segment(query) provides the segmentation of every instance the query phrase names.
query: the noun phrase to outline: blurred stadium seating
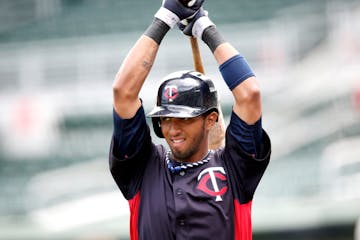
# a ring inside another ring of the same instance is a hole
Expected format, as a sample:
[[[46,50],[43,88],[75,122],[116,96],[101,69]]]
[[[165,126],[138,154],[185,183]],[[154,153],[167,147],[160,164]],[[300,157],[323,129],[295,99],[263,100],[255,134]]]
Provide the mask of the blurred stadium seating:
[[[111,178],[106,162],[112,130],[112,82],[119,65],[132,44],[147,26],[161,1],[101,0],[2,0],[0,4],[0,180],[0,239],[128,239],[127,205]],[[359,1],[309,0],[300,2],[293,0],[228,0],[205,2],[214,20],[226,37],[246,56],[256,72],[263,90],[264,110],[263,122],[272,139],[273,147],[272,162],[259,187],[254,204],[254,230],[257,239],[353,239],[355,224],[360,215],[360,166],[359,140],[360,136],[360,7]],[[162,76],[172,71],[192,68],[190,47],[179,31],[171,31],[163,43],[146,89],[157,89]],[[207,48],[201,45],[206,74],[216,79],[220,78],[216,64]],[[222,81],[217,81],[226,118],[231,110],[231,97]],[[155,101],[156,90],[141,93],[147,111]]]

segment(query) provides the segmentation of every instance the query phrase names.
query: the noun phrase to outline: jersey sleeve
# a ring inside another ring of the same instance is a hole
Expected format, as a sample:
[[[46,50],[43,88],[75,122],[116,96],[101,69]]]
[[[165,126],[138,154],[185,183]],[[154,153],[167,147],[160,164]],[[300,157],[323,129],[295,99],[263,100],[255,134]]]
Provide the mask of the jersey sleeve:
[[[251,125],[248,124],[239,117],[232,111],[231,119],[231,123],[229,129],[231,134],[236,140],[244,151],[255,156],[255,157],[259,157],[260,153],[260,149],[263,135],[262,122],[261,118],[253,124]]]
[[[113,112],[114,124],[114,130],[110,147],[109,159],[110,171],[116,183],[126,199],[131,199],[140,188],[143,173],[147,163],[147,156],[149,156],[151,152],[152,146],[150,133],[150,129],[146,123],[145,115],[143,107],[141,106],[133,118],[129,119],[123,119],[118,116],[115,111]]]
[[[257,155],[247,153],[244,149],[236,136],[233,135],[238,131],[233,131],[232,128],[238,126],[232,122],[235,120],[232,118],[226,132],[226,143],[223,154],[225,163],[229,176],[232,189],[237,189],[234,193],[236,198],[242,203],[246,203],[252,200],[256,189],[262,177],[269,162],[271,153],[271,143],[269,137],[265,131],[261,128],[262,134],[261,142],[259,144]]]

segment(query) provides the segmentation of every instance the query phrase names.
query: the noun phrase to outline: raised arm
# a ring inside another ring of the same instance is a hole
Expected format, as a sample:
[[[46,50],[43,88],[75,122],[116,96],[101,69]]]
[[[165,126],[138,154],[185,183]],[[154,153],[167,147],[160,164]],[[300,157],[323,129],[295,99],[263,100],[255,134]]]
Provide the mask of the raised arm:
[[[113,85],[113,95],[114,109],[119,116],[125,119],[133,117],[140,106],[139,93],[144,82],[150,71],[155,59],[159,46],[154,40],[145,35],[142,35],[130,51],[123,62],[115,78]]]
[[[141,105],[139,97],[139,93],[149,73],[154,62],[161,42],[166,33],[181,20],[193,15],[198,11],[204,1],[202,0],[191,1],[191,6],[184,5],[181,0],[164,0],[160,8],[155,15],[154,21],[152,23],[145,32],[138,40],[129,52],[122,64],[117,74],[113,84],[113,98],[114,108],[117,114],[122,118],[127,119],[133,117]]]
[[[259,87],[256,78],[247,62],[231,44],[225,41],[216,28],[215,24],[208,18],[207,14],[208,13],[201,8],[194,17],[186,22],[182,21],[179,25],[184,34],[202,39],[210,48],[219,66],[224,79],[232,92],[235,100],[233,110],[240,118],[248,124],[254,124],[261,116],[261,100]]]
[[[232,89],[232,91],[235,101],[234,105],[233,110],[240,118],[248,124],[254,124],[261,116],[262,109],[261,108],[261,102],[260,89],[256,77],[248,72],[248,77],[246,77]],[[215,49],[214,54],[215,58],[220,66],[227,63],[230,59],[234,59],[234,63],[236,61],[240,69],[242,64],[247,64],[244,58],[239,58],[239,53],[231,44],[227,43],[222,43]],[[227,64],[230,65],[231,63]]]

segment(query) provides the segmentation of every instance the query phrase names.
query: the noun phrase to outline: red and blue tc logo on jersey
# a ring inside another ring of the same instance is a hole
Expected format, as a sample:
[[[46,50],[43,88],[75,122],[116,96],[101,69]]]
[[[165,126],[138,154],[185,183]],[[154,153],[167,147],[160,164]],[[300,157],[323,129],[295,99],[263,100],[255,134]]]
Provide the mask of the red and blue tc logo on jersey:
[[[207,168],[200,172],[197,179],[199,183],[198,184],[197,188],[207,194],[211,196],[215,197],[215,201],[223,201],[222,196],[227,192],[228,188],[226,184],[227,180],[225,171],[223,167],[209,167],[211,168]]]

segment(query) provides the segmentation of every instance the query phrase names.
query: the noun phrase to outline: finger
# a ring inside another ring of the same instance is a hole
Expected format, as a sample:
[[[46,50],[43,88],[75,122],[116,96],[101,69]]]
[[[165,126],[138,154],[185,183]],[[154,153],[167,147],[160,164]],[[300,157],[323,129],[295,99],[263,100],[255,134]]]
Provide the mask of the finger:
[[[192,0],[188,2],[187,5],[188,7],[192,7],[196,2],[196,0]]]

